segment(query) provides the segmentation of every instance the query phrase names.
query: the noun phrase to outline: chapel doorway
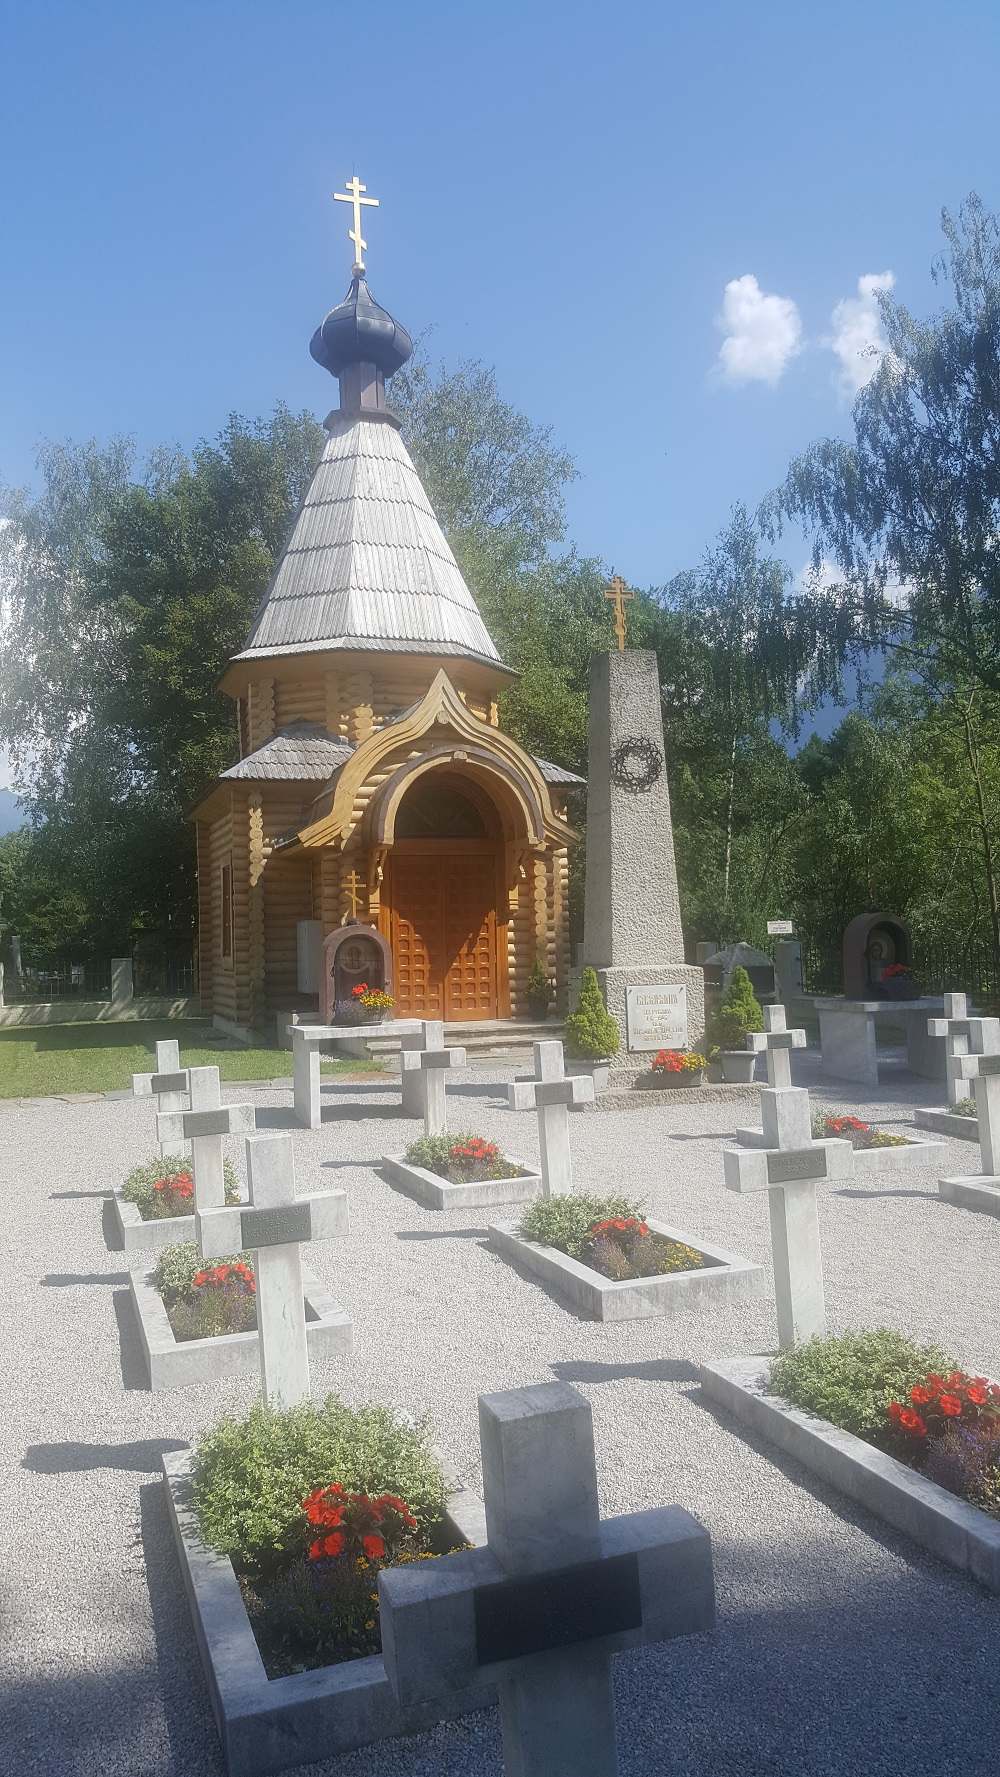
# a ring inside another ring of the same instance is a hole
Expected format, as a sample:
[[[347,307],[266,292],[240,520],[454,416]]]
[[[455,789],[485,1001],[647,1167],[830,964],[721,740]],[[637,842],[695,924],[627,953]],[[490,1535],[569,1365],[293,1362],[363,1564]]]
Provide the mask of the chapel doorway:
[[[435,771],[421,778],[400,806],[382,890],[383,928],[392,952],[397,1016],[473,1021],[509,1016],[506,958],[506,926],[498,911],[504,901],[503,866],[504,849],[496,811],[488,797],[475,785],[453,773]]]

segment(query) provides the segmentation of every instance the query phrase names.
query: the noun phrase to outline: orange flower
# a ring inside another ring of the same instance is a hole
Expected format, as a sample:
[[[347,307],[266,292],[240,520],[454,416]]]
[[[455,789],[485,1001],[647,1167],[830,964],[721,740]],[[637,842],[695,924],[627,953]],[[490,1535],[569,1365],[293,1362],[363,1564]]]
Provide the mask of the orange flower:
[[[939,1405],[943,1413],[950,1417],[957,1417],[961,1415],[962,1409],[962,1401],[957,1395],[949,1393],[942,1393],[939,1398]]]
[[[385,1542],[381,1536],[374,1534],[369,1534],[362,1537],[362,1546],[365,1554],[369,1560],[376,1560],[385,1555]]]

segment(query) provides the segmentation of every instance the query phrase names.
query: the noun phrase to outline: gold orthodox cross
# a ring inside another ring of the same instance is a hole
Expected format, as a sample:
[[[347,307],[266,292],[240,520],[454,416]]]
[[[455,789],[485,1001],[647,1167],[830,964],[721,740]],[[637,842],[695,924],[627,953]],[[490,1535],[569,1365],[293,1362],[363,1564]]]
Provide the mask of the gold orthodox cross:
[[[614,604],[614,620],[619,651],[624,651],[626,644],[626,603],[634,599],[635,593],[627,587],[621,576],[615,574],[604,597]]]
[[[343,201],[353,204],[354,229],[348,229],[348,235],[355,247],[355,264],[358,269],[364,270],[363,254],[368,245],[361,232],[362,206],[379,207],[379,200],[363,195],[367,188],[359,180],[355,173],[350,181],[345,182],[347,188],[344,193],[336,192],[332,195],[335,201]]]
[[[352,871],[346,880],[346,890],[351,906],[351,917],[357,918],[359,906],[361,901],[361,890],[363,886],[363,880],[359,875],[356,869],[352,869]]]

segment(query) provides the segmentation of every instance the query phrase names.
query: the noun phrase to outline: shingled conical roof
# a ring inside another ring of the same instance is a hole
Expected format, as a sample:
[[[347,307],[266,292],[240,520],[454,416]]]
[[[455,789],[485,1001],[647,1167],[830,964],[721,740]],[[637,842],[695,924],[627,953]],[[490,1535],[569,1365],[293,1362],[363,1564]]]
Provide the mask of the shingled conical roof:
[[[500,658],[433,511],[395,423],[386,415],[341,410],[330,417],[328,441],[284,552],[253,623],[247,646],[237,659],[329,649],[368,650],[471,657],[502,668]]]

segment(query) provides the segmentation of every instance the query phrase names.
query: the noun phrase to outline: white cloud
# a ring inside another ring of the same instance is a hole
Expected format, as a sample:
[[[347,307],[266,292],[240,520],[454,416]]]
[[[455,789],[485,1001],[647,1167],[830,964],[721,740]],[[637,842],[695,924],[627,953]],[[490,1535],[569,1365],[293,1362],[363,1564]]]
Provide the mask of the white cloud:
[[[762,291],[755,275],[746,274],[726,284],[721,312],[717,323],[725,335],[719,354],[718,371],[725,381],[735,384],[756,381],[776,385],[791,359],[802,350],[802,324],[798,308],[793,299]]]
[[[831,319],[833,333],[824,341],[840,361],[835,381],[843,395],[852,399],[874,374],[886,350],[886,342],[877,300],[878,292],[892,290],[895,282],[894,272],[887,271],[879,274],[865,274],[858,279],[857,296],[841,299],[834,307]]]
[[[803,565],[792,590],[818,594],[845,583],[845,575],[836,562],[824,556],[816,568],[811,558]],[[889,575],[884,588],[884,597],[888,603],[902,609],[909,605],[913,589],[912,583],[903,582],[897,577]]]

